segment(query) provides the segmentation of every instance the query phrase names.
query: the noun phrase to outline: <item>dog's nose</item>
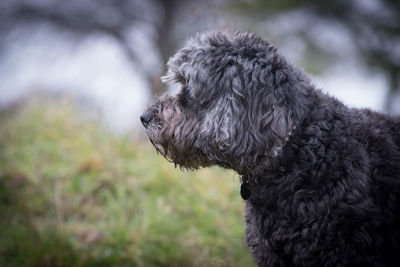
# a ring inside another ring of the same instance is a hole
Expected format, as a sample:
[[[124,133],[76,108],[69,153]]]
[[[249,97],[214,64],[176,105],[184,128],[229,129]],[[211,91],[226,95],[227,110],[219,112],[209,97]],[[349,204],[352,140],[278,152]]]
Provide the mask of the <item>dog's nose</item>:
[[[145,112],[147,113],[143,113],[140,117],[140,119],[144,127],[147,128],[149,124],[153,118],[153,114],[150,112]]]

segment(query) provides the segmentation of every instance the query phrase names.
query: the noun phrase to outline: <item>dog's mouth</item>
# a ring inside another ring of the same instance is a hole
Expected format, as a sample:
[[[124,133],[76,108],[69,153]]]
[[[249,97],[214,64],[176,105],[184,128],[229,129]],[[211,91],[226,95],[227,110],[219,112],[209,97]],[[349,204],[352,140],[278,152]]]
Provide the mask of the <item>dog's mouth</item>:
[[[155,138],[157,135],[157,134],[153,132],[151,128],[150,129],[146,129],[147,137],[148,135],[149,140],[158,153],[165,157],[167,153],[167,151],[161,143],[159,139]]]
[[[160,136],[160,131],[162,130],[158,129],[161,127],[155,127],[152,125],[153,127],[150,127],[146,128],[146,132],[149,139],[149,140],[158,153],[165,157],[167,153],[167,151],[163,145],[161,143],[159,138]]]

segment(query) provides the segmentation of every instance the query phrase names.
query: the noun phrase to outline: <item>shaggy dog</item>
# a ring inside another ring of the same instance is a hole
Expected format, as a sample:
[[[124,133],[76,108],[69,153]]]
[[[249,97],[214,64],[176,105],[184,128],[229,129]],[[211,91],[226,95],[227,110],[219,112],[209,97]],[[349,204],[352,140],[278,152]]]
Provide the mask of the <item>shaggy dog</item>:
[[[316,89],[302,71],[291,65],[267,42],[252,34],[237,33],[232,36],[218,32],[198,35],[168,61],[169,69],[163,81],[177,84],[182,88],[176,96],[161,96],[141,117],[151,142],[162,155],[182,168],[193,169],[206,166],[217,165],[234,170],[241,175],[241,193],[246,205],[246,240],[258,266],[400,266],[400,118],[377,113],[366,109],[360,110],[346,107],[339,101]]]

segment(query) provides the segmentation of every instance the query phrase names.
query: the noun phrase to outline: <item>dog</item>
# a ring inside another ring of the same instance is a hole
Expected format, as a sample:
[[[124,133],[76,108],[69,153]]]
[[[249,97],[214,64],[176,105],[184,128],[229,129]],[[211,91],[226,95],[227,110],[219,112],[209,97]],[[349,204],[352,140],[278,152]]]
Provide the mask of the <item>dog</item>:
[[[167,74],[161,78],[164,82],[177,84],[181,89],[175,96],[162,95],[140,118],[152,143],[158,152],[181,168],[191,170],[214,165],[235,170],[241,177],[241,195],[245,203],[246,240],[256,264],[260,266],[400,266],[400,118],[363,109],[349,108],[336,99],[323,93],[313,85],[303,71],[290,64],[270,43],[251,33],[236,33],[231,35],[224,32],[200,33],[193,38],[169,60]]]

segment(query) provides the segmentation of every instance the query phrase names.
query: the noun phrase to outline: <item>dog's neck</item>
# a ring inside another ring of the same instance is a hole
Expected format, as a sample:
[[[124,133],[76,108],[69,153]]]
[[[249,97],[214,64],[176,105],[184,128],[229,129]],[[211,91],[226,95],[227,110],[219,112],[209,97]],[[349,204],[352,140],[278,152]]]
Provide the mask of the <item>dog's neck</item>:
[[[257,184],[259,183],[258,177],[257,175],[253,175],[243,174],[240,178],[241,185],[240,187],[240,191],[241,197],[245,200],[246,200],[251,197],[251,192],[248,186],[249,182],[251,181]],[[304,121],[309,114],[307,111],[300,119],[297,123],[294,123],[289,131],[287,136],[285,138],[285,143],[282,148],[280,152],[281,155],[285,153],[286,148],[298,133],[302,127]],[[278,155],[277,158],[279,157]]]

